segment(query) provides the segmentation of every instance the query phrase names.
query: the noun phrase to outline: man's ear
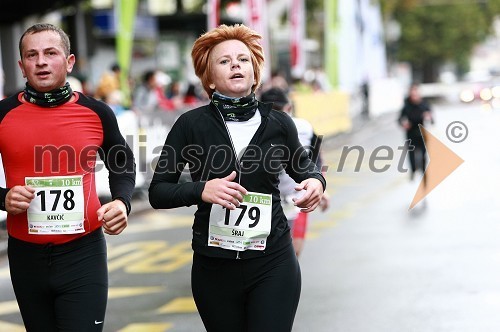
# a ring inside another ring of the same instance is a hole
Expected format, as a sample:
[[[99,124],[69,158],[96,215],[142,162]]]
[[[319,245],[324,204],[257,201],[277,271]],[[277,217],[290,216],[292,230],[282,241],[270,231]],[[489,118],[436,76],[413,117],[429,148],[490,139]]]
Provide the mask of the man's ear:
[[[24,79],[25,78],[27,77],[25,73],[23,65],[22,60],[18,60],[18,64],[21,70],[21,71]]]
[[[71,73],[76,61],[75,56],[74,54],[70,54],[67,58],[67,72],[68,74]]]

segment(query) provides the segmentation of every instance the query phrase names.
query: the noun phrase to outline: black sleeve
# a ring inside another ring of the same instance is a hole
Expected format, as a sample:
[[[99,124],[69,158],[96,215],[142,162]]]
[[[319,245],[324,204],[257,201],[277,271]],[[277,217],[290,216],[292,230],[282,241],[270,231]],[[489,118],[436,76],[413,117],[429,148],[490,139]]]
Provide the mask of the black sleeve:
[[[311,158],[312,160],[320,171],[322,170],[323,162],[322,160],[320,150],[321,152],[321,145],[323,140],[323,136],[319,136],[314,132],[313,131],[313,136],[311,140],[311,144],[310,148],[311,154]]]
[[[309,178],[316,178],[322,183],[324,191],[326,188],[326,181],[320,171],[312,160],[311,160],[307,151],[302,145],[299,140],[297,130],[291,118],[284,117],[285,125],[287,129],[287,145],[290,150],[290,157],[285,166],[285,170],[295,182],[299,183]]]
[[[402,125],[403,120],[408,120],[408,114],[406,104],[402,107],[402,108],[400,112],[399,116],[397,120],[400,125]]]
[[[0,210],[6,211],[6,206],[5,202],[6,196],[8,192],[11,189],[7,188],[0,188]]]
[[[133,153],[120,132],[115,114],[106,106],[109,110],[99,113],[103,124],[103,132],[104,136],[103,143],[99,151],[99,155],[109,172],[109,183],[112,200],[118,199],[124,202],[127,208],[127,213],[130,213],[132,196],[135,186],[136,171],[134,157]]]
[[[18,99],[18,93],[16,93],[11,96],[2,100],[1,101],[1,107],[2,111],[0,113],[0,123],[8,113],[11,110],[21,104],[21,103]],[[1,188],[0,186],[0,210],[6,211],[5,201],[7,193],[8,193],[11,188]]]
[[[182,152],[189,144],[187,137],[189,129],[189,122],[187,117],[181,116],[174,124],[167,136],[163,149],[157,163],[155,170],[149,189],[149,200],[152,207],[156,209],[166,209],[197,204],[202,202],[201,196],[204,189],[205,183],[200,181],[183,183],[177,183],[186,163],[185,159]]]

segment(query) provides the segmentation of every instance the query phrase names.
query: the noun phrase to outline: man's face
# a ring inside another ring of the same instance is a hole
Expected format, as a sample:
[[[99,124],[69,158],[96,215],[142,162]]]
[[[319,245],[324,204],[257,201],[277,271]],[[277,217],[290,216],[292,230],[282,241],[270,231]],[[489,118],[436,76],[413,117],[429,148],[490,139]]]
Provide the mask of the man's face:
[[[420,103],[422,100],[419,90],[417,87],[412,87],[410,91],[410,96],[411,100],[415,103]]]
[[[34,89],[40,92],[46,92],[63,86],[66,82],[66,75],[72,71],[75,60],[74,55],[66,56],[62,45],[61,39],[58,33],[53,31],[42,31],[37,33],[26,35],[22,42],[21,60],[18,62],[23,75]]]

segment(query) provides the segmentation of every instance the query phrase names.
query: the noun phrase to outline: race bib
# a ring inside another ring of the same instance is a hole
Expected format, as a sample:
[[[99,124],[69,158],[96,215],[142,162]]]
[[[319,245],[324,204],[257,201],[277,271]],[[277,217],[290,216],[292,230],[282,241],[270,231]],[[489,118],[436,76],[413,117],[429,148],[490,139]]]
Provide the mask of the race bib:
[[[210,215],[208,245],[236,251],[255,250],[264,250],[266,247],[267,238],[270,234],[272,209],[272,198],[270,194],[265,194],[253,192],[249,192],[244,197],[244,201],[234,210],[230,210],[215,204],[212,207]]]
[[[54,177],[25,177],[25,184],[35,189],[35,197],[31,202],[27,212],[29,234],[43,235],[84,233],[84,201],[82,176],[56,176]]]

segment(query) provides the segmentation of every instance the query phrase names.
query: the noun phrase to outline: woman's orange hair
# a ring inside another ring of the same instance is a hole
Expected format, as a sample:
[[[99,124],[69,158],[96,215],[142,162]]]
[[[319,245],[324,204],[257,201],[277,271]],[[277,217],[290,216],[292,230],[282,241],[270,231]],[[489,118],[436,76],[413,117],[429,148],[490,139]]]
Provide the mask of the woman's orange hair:
[[[209,60],[212,49],[218,44],[224,41],[231,40],[238,40],[242,42],[249,48],[251,56],[255,79],[255,83],[252,87],[252,92],[255,92],[261,82],[261,72],[264,65],[264,52],[260,43],[261,35],[244,25],[239,24],[228,26],[223,24],[203,34],[194,42],[191,54],[195,73],[200,79],[203,87],[210,99],[214,90],[209,87],[211,80],[211,66]]]

